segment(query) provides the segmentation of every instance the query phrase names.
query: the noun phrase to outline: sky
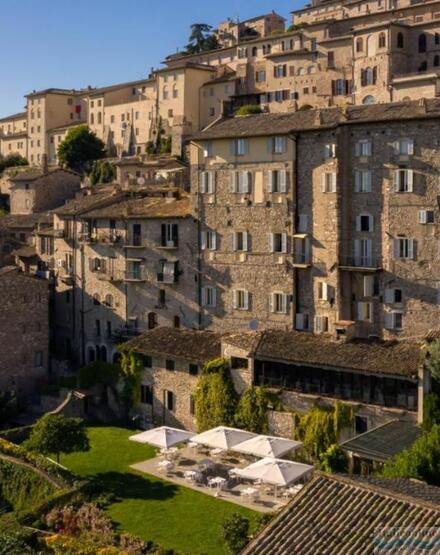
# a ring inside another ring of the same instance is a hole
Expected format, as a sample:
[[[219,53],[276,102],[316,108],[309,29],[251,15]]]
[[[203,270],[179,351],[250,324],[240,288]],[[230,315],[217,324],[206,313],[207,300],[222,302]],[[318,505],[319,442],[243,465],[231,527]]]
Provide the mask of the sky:
[[[0,66],[0,117],[24,110],[24,95],[32,91],[51,87],[68,88],[80,88],[88,86],[101,86],[144,78],[153,67],[158,68],[166,56],[187,45],[190,25],[194,23],[207,23],[214,26],[230,17],[248,18],[275,10],[290,21],[290,12],[304,4],[299,0],[244,0],[158,0],[2,0]]]

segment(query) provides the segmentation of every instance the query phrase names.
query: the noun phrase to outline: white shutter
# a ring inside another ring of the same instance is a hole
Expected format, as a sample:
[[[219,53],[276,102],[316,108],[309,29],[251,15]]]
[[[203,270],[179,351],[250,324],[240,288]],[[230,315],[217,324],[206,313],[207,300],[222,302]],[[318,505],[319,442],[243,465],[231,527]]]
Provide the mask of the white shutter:
[[[357,304],[357,312],[358,320],[360,321],[364,321],[365,319],[366,314],[365,307],[365,303],[359,302]]]
[[[212,250],[216,250],[217,248],[217,233],[218,232],[214,231],[212,233]]]
[[[359,232],[361,231],[361,216],[356,216],[356,231]]]
[[[357,142],[355,146],[355,156],[357,157],[361,156],[361,143],[359,142]]]
[[[427,214],[426,210],[420,210],[418,213],[418,220],[420,224],[426,224],[427,222]]]
[[[393,188],[394,192],[399,192],[399,170],[394,170],[393,175]]]
[[[400,140],[399,142],[398,140],[393,143],[393,148],[395,152],[395,154],[399,155],[400,153]]]
[[[372,141],[367,141],[366,146],[366,156],[371,156],[372,154]]]
[[[201,176],[200,188],[200,192],[203,193],[207,192],[206,191],[206,183],[205,179],[206,175],[206,172],[201,172],[200,176]]]
[[[269,296],[269,311],[272,313],[274,313],[275,309],[275,295],[274,293],[270,293]]]
[[[215,307],[217,306],[217,289],[214,287],[211,288],[212,296],[212,306]]]
[[[324,157],[326,158],[330,158],[331,156],[331,145],[327,144],[324,147]]]
[[[202,306],[206,306],[207,302],[207,300],[206,287],[203,287],[201,293],[201,302]]]
[[[208,174],[208,191],[209,193],[213,193],[214,191],[214,172],[212,171],[211,170]]]
[[[237,232],[233,232],[232,235],[232,247],[233,251],[237,251],[237,242],[238,244],[237,237]]]
[[[242,176],[242,184],[241,191],[239,192],[248,193],[250,192],[250,181],[251,179],[250,172],[246,171],[243,171]]]
[[[245,290],[244,293],[244,308],[245,310],[249,310],[249,291]]]
[[[326,175],[324,172],[321,177],[321,190],[323,193],[327,192],[326,187]]]
[[[282,235],[282,253],[287,253],[287,235],[288,234],[284,233]]]
[[[414,153],[414,141],[410,139],[408,139],[407,146],[407,151],[408,155],[413,155]]]
[[[363,293],[365,297],[372,297],[374,293],[374,276],[367,275],[369,276],[364,276],[363,281]]]
[[[413,192],[413,185],[414,177],[414,173],[412,169],[408,169],[407,172],[407,191],[409,192]]]
[[[408,242],[408,258],[412,260],[413,258],[414,260],[414,239],[409,239]]]
[[[390,330],[394,329],[394,317],[393,313],[389,313],[389,312],[384,314],[384,325],[385,329],[389,329]]]
[[[274,172],[271,170],[270,170],[267,175],[267,191],[270,193],[272,193],[274,188],[273,185],[274,176]]]
[[[282,311],[283,313],[287,313],[287,306],[288,298],[286,294],[282,294]]]
[[[248,232],[243,232],[243,251],[248,251]]]
[[[269,233],[269,251],[273,253],[274,251],[275,253],[275,234],[273,233]]]
[[[233,290],[233,308],[236,309],[237,309],[238,303],[238,292],[237,290]]]
[[[360,171],[355,171],[355,192],[360,192],[361,188],[361,175]]]
[[[399,258],[400,250],[400,240],[398,239],[393,239],[393,250],[394,258]]]
[[[274,140],[276,140],[272,137],[271,137],[267,139],[267,150],[268,154],[273,154],[274,152]]]
[[[354,243],[355,262],[355,264],[356,264],[360,263],[361,253],[361,244],[360,240],[355,240]]]
[[[337,186],[337,176],[336,172],[333,172],[331,175],[331,190],[332,192],[336,192]]]
[[[281,193],[285,193],[287,190],[287,174],[286,170],[281,170],[279,173],[280,184],[279,185],[279,190]]]
[[[235,171],[231,171],[230,178],[230,192],[235,193],[237,192],[238,173]]]
[[[394,302],[394,291],[395,290],[387,288],[389,289],[385,289],[384,296],[384,300],[385,304],[393,304]]]
[[[322,300],[328,301],[328,296],[329,298],[328,292],[329,288],[327,283],[326,282],[322,282]]]
[[[372,173],[371,171],[367,171],[366,173],[365,171],[366,181],[364,191],[369,192],[371,192],[372,188]]]
[[[201,250],[206,250],[207,237],[207,233],[206,231],[202,231],[201,234]]]
[[[369,215],[369,231],[372,232],[374,231],[374,217],[371,215]]]
[[[300,313],[297,313],[295,319],[295,326],[297,330],[303,330],[304,328],[304,315]]]

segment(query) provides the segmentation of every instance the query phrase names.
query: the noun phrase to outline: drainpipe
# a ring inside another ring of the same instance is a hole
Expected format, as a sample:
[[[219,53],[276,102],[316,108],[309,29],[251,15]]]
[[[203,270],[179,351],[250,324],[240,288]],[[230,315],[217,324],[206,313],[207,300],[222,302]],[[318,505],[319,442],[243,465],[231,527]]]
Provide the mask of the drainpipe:
[[[299,137],[296,135],[289,135],[293,143],[294,153],[293,152],[294,157],[293,166],[294,170],[292,178],[292,212],[293,210],[292,219],[292,241],[294,241],[293,235],[296,229],[296,219],[298,207],[298,170],[299,166],[298,159],[298,143]],[[298,277],[299,273],[297,268],[293,267],[293,286],[294,290],[292,306],[292,329],[296,330],[296,316],[297,308],[299,305],[299,296]],[[294,252],[294,248],[292,248],[292,252]]]

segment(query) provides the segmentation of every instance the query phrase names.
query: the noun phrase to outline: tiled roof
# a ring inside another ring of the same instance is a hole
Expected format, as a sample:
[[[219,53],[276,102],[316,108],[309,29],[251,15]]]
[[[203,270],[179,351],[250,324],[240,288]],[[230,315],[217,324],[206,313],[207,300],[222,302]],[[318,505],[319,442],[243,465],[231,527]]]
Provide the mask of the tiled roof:
[[[294,331],[271,330],[235,334],[227,340],[236,346],[254,353],[257,358],[275,360],[301,364],[308,364],[339,369],[357,370],[362,372],[399,375],[415,378],[423,357],[422,344],[414,342],[369,342],[365,341],[339,342],[311,334]],[[257,345],[252,347],[252,335],[255,339]]]
[[[60,216],[76,216],[97,208],[106,206],[108,204],[112,204],[122,200],[125,196],[122,192],[117,193],[113,188],[105,188],[105,190],[73,199],[67,202],[61,207],[54,210],[54,213]]]
[[[103,218],[137,218],[141,217],[150,218],[182,218],[191,216],[191,210],[190,201],[188,197],[180,199],[168,199],[161,197],[145,197],[115,202],[102,208],[97,208],[87,212],[87,217],[96,219]]]
[[[23,112],[17,113],[7,116],[0,118],[0,123],[6,121],[18,119],[22,119],[27,117],[27,112],[25,111]]]
[[[243,551],[242,555],[287,555],[291,554],[306,555],[348,555],[369,554],[375,552],[376,543],[384,538],[381,533],[387,530],[387,553],[395,553],[399,552],[412,553],[418,552],[414,543],[404,551],[397,551],[400,540],[409,538],[405,535],[409,531],[413,539],[415,530],[428,527],[431,534],[422,538],[434,545],[430,553],[438,553],[440,544],[440,509],[438,505],[414,495],[415,485],[410,486],[407,490],[396,491],[394,482],[387,486],[385,479],[375,482],[357,480],[352,477],[332,475],[323,475],[318,473],[294,498],[287,508],[258,535]],[[432,500],[437,497],[430,490]]]
[[[56,168],[48,170],[45,174],[42,169],[32,168],[27,171],[23,171],[12,177],[10,177],[10,181],[14,182],[15,181],[34,181],[38,179],[58,173],[67,173],[75,175],[79,177],[79,174],[71,170],[63,168]]]
[[[24,258],[31,258],[37,256],[37,254],[36,247],[32,245],[26,245],[16,250],[12,253],[15,257],[16,256]]]
[[[323,128],[330,128],[340,124],[353,124],[358,123],[395,121],[417,119],[440,118],[440,99],[431,99],[429,100],[400,102],[396,103],[354,106],[344,109],[338,108],[301,110],[288,114],[265,114],[233,117],[225,119],[194,136],[193,140],[211,140],[218,139],[286,134]]]
[[[154,82],[154,79],[150,78],[146,78],[144,79],[138,80],[121,83],[119,83],[112,85],[101,87],[91,89],[90,94],[91,97],[95,96],[99,96],[105,93],[120,89],[142,85],[150,82]]]
[[[124,344],[121,349],[125,351],[133,351],[142,354],[173,358],[201,364],[218,357],[221,355],[221,340],[222,334],[208,331],[197,331],[193,330],[159,327]]]
[[[27,132],[26,130],[22,130],[22,131],[11,133],[5,134],[7,135],[0,136],[0,140],[5,141],[10,140],[14,140],[21,137],[27,137]]]
[[[32,229],[39,224],[50,224],[52,218],[49,213],[33,213],[35,214],[21,215],[7,215],[1,218],[0,219],[0,232],[4,230],[8,231],[12,229]]]
[[[410,448],[415,441],[422,433],[421,429],[416,425],[410,422],[394,420],[382,425],[341,444],[343,450],[352,452],[366,459],[384,462],[404,450]]]

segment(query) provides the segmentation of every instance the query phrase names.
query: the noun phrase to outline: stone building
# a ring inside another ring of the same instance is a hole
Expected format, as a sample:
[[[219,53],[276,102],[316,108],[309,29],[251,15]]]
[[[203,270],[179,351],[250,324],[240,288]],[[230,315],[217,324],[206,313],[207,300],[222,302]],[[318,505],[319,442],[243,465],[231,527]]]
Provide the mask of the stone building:
[[[0,391],[15,391],[21,397],[29,400],[35,393],[39,384],[48,378],[49,362],[49,319],[48,296],[48,282],[20,272],[17,268],[11,267],[0,268],[0,289],[2,293],[2,301],[0,309],[0,342],[2,346],[0,354]]]
[[[198,327],[197,285],[198,279],[196,229],[191,215],[189,198],[176,188],[158,185],[136,190],[103,187],[97,192],[72,201],[55,211],[54,227],[55,241],[55,271],[57,278],[55,297],[55,314],[57,341],[61,357],[71,357],[81,365],[96,359],[111,360],[117,356],[117,344],[125,339],[157,326]]]
[[[200,223],[201,266],[200,297],[202,308],[202,327],[215,329],[273,327],[310,331],[348,338],[353,337],[398,339],[424,336],[430,328],[439,327],[440,269],[438,259],[438,170],[440,158],[436,135],[440,108],[436,100],[315,111],[302,111],[289,115],[265,115],[227,118],[195,137],[192,149],[192,183],[195,214]]]

